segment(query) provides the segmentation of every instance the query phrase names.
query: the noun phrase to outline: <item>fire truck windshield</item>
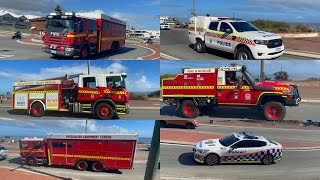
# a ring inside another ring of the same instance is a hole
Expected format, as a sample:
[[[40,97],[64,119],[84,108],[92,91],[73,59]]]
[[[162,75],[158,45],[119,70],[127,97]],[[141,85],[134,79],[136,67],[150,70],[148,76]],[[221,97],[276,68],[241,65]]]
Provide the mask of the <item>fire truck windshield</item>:
[[[46,33],[51,35],[58,36],[63,36],[67,34],[69,32],[74,32],[74,20],[58,19],[47,19],[46,26]]]
[[[106,82],[108,87],[119,88],[125,88],[125,79],[120,76],[110,76],[106,77]]]

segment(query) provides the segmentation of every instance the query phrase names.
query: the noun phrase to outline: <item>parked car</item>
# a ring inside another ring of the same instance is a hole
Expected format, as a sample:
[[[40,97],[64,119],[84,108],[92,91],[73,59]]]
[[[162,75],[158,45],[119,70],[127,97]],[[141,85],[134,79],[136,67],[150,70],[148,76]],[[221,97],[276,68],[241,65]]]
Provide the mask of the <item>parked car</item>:
[[[2,160],[6,159],[8,155],[8,151],[4,146],[0,146],[0,160]]]
[[[160,126],[163,128],[165,128],[171,125],[182,126],[187,129],[196,129],[194,128],[198,127],[198,123],[197,120],[161,120],[160,122]]]
[[[153,44],[153,39],[151,38],[144,38],[143,41],[144,44]]]

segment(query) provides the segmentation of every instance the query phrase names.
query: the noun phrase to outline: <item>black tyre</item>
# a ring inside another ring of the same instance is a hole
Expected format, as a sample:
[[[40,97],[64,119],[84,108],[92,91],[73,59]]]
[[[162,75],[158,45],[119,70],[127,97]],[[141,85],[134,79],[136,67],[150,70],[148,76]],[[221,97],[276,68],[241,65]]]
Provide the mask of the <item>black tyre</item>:
[[[27,159],[27,164],[30,166],[37,166],[37,160],[33,157],[27,157],[26,161]]]
[[[90,51],[88,46],[84,45],[80,50],[80,54],[79,55],[80,59],[88,59],[90,54]]]
[[[166,128],[167,127],[167,123],[165,121],[161,120],[160,123],[160,127],[162,128]]]
[[[12,36],[12,39],[15,39],[15,36]]]
[[[273,155],[269,154],[266,155],[261,159],[261,163],[265,165],[269,165],[273,163],[274,162],[274,158]]]
[[[36,102],[32,104],[30,111],[31,116],[38,117],[39,117],[43,116],[45,112],[44,109],[43,105],[39,102]]]
[[[270,121],[283,120],[285,118],[286,114],[286,109],[284,105],[283,107],[283,104],[279,102],[266,102],[268,103],[264,104],[264,108],[263,110],[265,118]]]
[[[195,127],[193,123],[189,122],[185,124],[185,128],[188,129],[195,129]]]
[[[220,159],[218,155],[214,154],[210,154],[208,155],[207,155],[205,159],[205,163],[211,166],[212,166],[216,165],[220,163]]]
[[[104,167],[103,166],[100,162],[96,161],[97,162],[93,162],[91,166],[92,170],[92,171],[96,172],[100,172],[103,171]]]
[[[194,49],[199,53],[205,53],[206,51],[206,46],[204,42],[200,40],[199,40],[195,43],[194,47],[195,45]]]
[[[183,116],[187,118],[196,118],[199,114],[199,110],[191,100],[185,100],[181,105],[181,111]]]
[[[81,171],[83,171],[87,170],[88,166],[88,163],[85,161],[80,160],[80,162],[79,160],[76,164],[76,168]]]
[[[108,120],[113,118],[114,116],[114,111],[112,107],[107,103],[98,103],[100,104],[96,105],[95,109],[95,113],[96,117],[100,118],[98,119]]]
[[[252,54],[249,49],[244,47],[240,47],[237,52],[236,56],[237,60],[253,60],[253,58]]]

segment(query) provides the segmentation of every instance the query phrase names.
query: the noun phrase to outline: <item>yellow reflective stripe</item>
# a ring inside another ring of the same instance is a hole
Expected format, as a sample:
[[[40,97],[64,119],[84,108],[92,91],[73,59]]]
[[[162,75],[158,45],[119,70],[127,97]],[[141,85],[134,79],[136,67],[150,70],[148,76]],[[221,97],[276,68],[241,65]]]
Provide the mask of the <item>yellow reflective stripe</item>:
[[[67,37],[72,37],[70,38],[79,37],[83,37],[87,35],[84,33],[82,34],[78,34],[74,35],[68,34]]]
[[[98,35],[95,34],[88,34],[88,37],[94,37]]]
[[[82,155],[78,155],[62,154],[52,154],[52,156],[57,157],[67,157],[82,158],[87,158],[98,159],[113,160],[129,161],[131,161],[132,158],[126,158],[118,157],[114,157],[98,156],[92,156]]]
[[[123,40],[126,38],[124,37],[104,37],[100,40],[104,41],[109,40]]]
[[[41,152],[45,152],[42,150],[31,150],[31,152]],[[20,152],[30,152],[29,150],[20,150]]]
[[[290,90],[288,88],[282,87],[274,87],[276,91],[277,90]]]
[[[237,86],[217,86],[217,89],[237,89]],[[253,89],[253,87],[251,86],[241,86],[240,90],[241,89]]]
[[[161,95],[164,97],[216,97],[213,95],[186,95],[180,94],[182,95],[177,94],[175,95]]]
[[[48,148],[47,152],[48,150],[48,165],[51,165],[51,158],[50,149]]]
[[[214,89],[214,86],[163,86],[162,89]]]
[[[104,93],[109,94],[126,94],[126,92],[124,91],[116,91],[108,90],[104,90]]]
[[[51,93],[57,93],[60,91],[56,90],[51,90],[49,91],[17,91],[12,93],[15,94],[36,94]]]
[[[229,36],[234,36],[240,38],[244,38],[250,40],[254,40],[252,38],[244,36],[242,36],[235,34],[229,34]],[[225,32],[216,31],[212,30],[206,30],[205,32],[213,33],[218,34],[225,34]]]
[[[98,91],[82,90],[79,90],[79,93],[90,94],[100,94],[100,92]]]

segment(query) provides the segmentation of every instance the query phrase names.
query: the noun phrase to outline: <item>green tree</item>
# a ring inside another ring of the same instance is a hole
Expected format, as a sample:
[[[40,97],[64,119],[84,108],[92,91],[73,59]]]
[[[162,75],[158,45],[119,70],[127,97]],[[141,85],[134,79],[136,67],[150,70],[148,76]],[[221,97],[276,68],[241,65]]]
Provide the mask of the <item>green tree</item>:
[[[162,87],[162,79],[169,78],[173,78],[177,75],[171,74],[163,74],[165,75],[161,75],[160,78],[160,84]]]
[[[289,79],[289,74],[285,71],[280,71],[273,74],[275,80],[280,81],[290,80]]]
[[[54,9],[54,11],[58,13],[62,13],[62,9],[60,5],[57,5]]]

